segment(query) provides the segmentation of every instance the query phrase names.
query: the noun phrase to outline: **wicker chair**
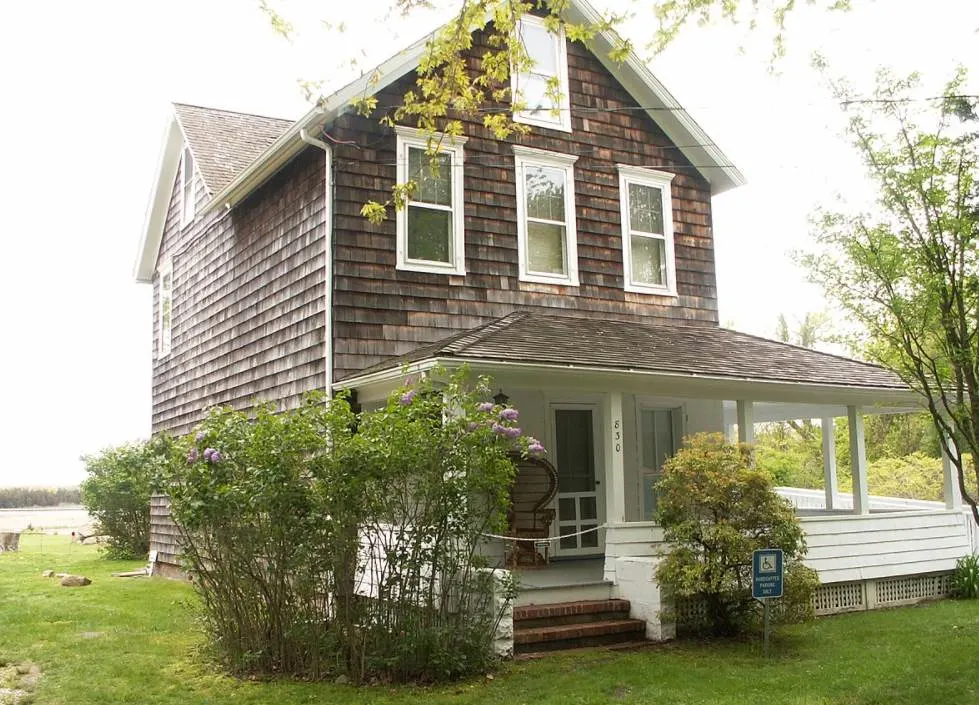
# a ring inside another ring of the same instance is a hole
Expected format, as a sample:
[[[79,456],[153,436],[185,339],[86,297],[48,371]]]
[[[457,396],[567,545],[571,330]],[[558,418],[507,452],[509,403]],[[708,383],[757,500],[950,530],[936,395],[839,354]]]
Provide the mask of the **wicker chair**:
[[[549,557],[549,544],[541,543],[542,553],[538,549],[538,543],[549,537],[551,525],[555,518],[555,509],[548,507],[557,493],[558,476],[553,464],[542,458],[524,458],[515,454],[512,459],[516,468],[516,476],[510,491],[511,506],[508,515],[509,535],[515,538],[507,548],[507,566],[512,567],[523,565],[541,566],[547,564]]]

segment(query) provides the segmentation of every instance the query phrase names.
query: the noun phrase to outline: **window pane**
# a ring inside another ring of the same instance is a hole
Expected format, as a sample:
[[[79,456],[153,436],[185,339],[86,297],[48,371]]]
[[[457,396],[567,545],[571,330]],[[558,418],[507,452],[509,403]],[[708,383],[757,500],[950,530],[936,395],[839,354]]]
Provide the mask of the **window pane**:
[[[598,546],[598,531],[591,531],[588,533],[580,535],[581,548],[594,548]],[[594,523],[589,525],[582,525],[580,530],[594,529],[596,526]]]
[[[165,330],[170,329],[171,325],[171,313],[172,303],[170,297],[163,299],[162,306],[162,325]]]
[[[533,218],[565,222],[565,186],[566,172],[562,169],[534,166],[524,166],[527,206],[527,215]]]
[[[580,505],[581,520],[597,520],[597,501],[596,497],[592,496],[590,497],[582,497],[579,499]]]
[[[666,270],[665,241],[658,238],[631,235],[632,275],[633,282],[638,283],[666,286]]]
[[[564,498],[559,498],[559,511],[558,516],[561,521],[572,521],[576,519],[575,498],[571,497],[566,497]]]
[[[657,496],[654,487],[655,483],[659,480],[659,475],[644,475],[642,480],[643,484],[643,515],[642,519],[645,521],[651,521],[655,519],[657,504]]]
[[[407,209],[407,258],[413,260],[422,260],[449,263],[452,257],[451,246],[453,225],[451,212],[409,205]]]
[[[575,534],[578,529],[576,525],[573,524],[569,525],[564,525],[560,526],[560,535],[565,537],[560,539],[560,549],[574,549],[578,548],[578,541],[577,536],[568,534]]]
[[[411,200],[416,201],[451,206],[451,172],[452,168],[451,155],[444,153],[436,154],[434,164],[431,156],[426,154],[424,149],[408,147],[408,179],[416,182],[417,186]]]
[[[595,472],[593,442],[592,413],[588,410],[578,410],[563,409],[555,411],[556,454],[559,492],[591,492],[595,490]]]
[[[628,187],[629,191],[629,213],[631,230],[647,233],[664,234],[662,204],[662,191],[658,188],[640,184],[630,183]]]
[[[528,22],[521,22],[520,26],[521,36],[525,50],[533,63],[531,70],[536,73],[553,75],[557,75],[557,36],[547,31],[545,27]]]
[[[566,274],[565,255],[565,234],[566,230],[564,226],[528,221],[528,270],[534,272],[556,274]]]
[[[162,276],[161,289],[165,292],[171,290],[171,286],[172,274],[168,272]]]
[[[543,120],[549,119],[557,121],[559,116],[552,113],[553,109],[557,107],[554,97],[548,94],[548,77],[536,74],[521,74],[518,78],[518,88],[520,99],[524,106],[524,113]]]

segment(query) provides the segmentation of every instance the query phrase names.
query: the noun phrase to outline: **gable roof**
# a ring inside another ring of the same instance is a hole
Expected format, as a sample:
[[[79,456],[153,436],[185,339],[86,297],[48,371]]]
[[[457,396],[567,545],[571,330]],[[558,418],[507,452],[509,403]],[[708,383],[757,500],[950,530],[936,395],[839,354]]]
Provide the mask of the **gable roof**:
[[[206,213],[220,207],[233,207],[268,180],[308,146],[309,135],[318,134],[349,108],[353,99],[374,95],[417,68],[426,47],[436,30],[324,99],[314,108],[296,122],[184,105],[175,105],[175,116],[168,128],[141,240],[135,274],[138,281],[151,281],[160,243],[168,203],[179,160],[179,147],[171,143],[178,131],[189,140],[203,178],[212,196],[200,211]],[[622,62],[613,61],[608,55],[618,39],[612,31],[602,31],[588,43],[588,47],[610,73],[628,92],[706,180],[715,195],[744,184],[744,176],[650,71],[643,61],[633,52]],[[600,24],[603,18],[587,0],[569,0],[564,15],[568,22],[580,24]]]
[[[225,189],[234,176],[246,168],[293,123],[287,120],[175,103],[163,136],[155,179],[152,187],[139,245],[134,274],[137,281],[148,282],[152,280],[172,192],[184,145],[188,144],[194,156],[197,172],[209,193],[213,194]]]
[[[670,139],[710,185],[712,194],[718,194],[744,184],[744,177],[731,161],[650,71],[643,61],[633,52],[622,63],[611,60],[608,54],[616,44],[618,38],[612,31],[602,31],[588,43],[588,47]],[[303,135],[318,133],[349,107],[353,99],[376,94],[417,67],[428,43],[437,32],[433,32],[390,58],[372,70],[327,97],[283,134],[253,163],[212,199],[206,210],[224,205],[233,206],[272,176],[305,147]],[[586,0],[570,0],[564,14],[567,21],[580,24],[600,24],[603,20],[601,14]]]
[[[358,379],[382,372],[401,369],[404,365],[431,359],[467,361],[490,361],[587,369],[654,372],[695,377],[725,378],[741,381],[776,382],[883,390],[906,391],[907,387],[895,373],[875,365],[714,326],[627,322],[523,312],[517,312],[487,324],[453,336],[366,369],[345,380],[341,386],[354,385]]]
[[[294,121],[176,103],[174,107],[175,114],[193,154],[201,177],[210,194],[217,193],[226,187],[234,177],[251,164],[266,149],[292,125]]]

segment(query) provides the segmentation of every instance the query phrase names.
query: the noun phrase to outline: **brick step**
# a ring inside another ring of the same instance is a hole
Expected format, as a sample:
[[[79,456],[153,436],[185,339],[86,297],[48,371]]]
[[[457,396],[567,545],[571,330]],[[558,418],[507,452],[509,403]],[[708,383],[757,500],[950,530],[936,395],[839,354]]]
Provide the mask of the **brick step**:
[[[607,600],[590,600],[515,607],[513,613],[515,628],[529,628],[616,620],[628,618],[630,604],[627,600],[609,599]]]
[[[645,632],[645,624],[642,620],[628,619],[615,619],[588,623],[526,628],[518,627],[514,630],[514,638],[515,650],[520,653],[603,645],[637,640]]]

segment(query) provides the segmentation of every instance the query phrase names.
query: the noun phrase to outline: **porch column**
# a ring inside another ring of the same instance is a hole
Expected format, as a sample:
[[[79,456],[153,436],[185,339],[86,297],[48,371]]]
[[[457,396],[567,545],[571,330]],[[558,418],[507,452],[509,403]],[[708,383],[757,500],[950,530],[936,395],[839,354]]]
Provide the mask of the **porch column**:
[[[740,443],[753,444],[755,439],[754,435],[753,406],[753,402],[749,400],[737,400],[737,412],[738,440]]]
[[[836,450],[835,441],[835,431],[834,418],[824,416],[821,420],[822,438],[822,451],[824,472],[825,508],[829,510],[835,509],[835,497],[838,491]]]
[[[604,420],[608,425],[605,445],[605,474],[606,522],[610,524],[624,523],[625,519],[625,499],[623,418],[622,407],[622,395],[618,392],[610,392],[604,396]]]
[[[850,456],[853,485],[853,514],[869,514],[869,499],[864,427],[862,411],[861,407],[847,406]]]
[[[941,452],[944,480],[944,498],[946,508],[950,510],[962,509],[962,499],[961,492],[958,480],[957,469],[953,463],[950,456],[946,453],[944,444],[942,444]],[[958,454],[958,449],[955,447],[953,439],[946,437],[946,441],[952,448],[954,453]]]

